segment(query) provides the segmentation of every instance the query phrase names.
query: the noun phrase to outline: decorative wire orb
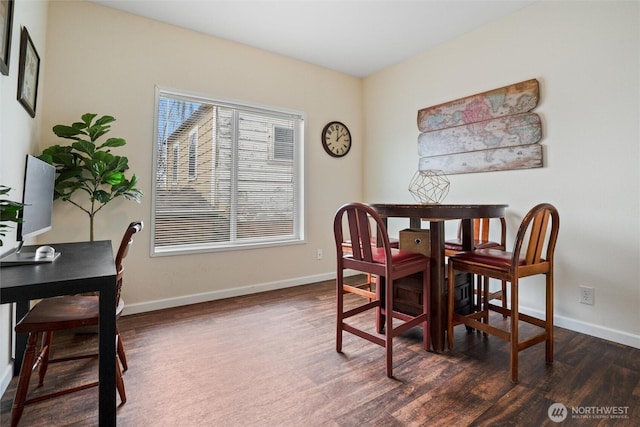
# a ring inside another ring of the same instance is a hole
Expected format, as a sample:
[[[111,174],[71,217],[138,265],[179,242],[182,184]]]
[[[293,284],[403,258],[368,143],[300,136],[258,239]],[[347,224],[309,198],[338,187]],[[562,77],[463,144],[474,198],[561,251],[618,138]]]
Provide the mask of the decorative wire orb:
[[[438,204],[446,197],[449,191],[450,183],[445,173],[441,170],[417,170],[409,184],[409,192],[411,193],[415,200],[423,204]]]

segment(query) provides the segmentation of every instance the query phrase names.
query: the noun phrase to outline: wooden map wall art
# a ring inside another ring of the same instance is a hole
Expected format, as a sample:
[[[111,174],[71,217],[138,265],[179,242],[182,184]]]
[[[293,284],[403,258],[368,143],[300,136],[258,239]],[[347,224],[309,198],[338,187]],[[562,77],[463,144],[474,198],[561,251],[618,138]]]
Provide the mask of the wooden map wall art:
[[[531,111],[536,107],[539,97],[539,85],[536,79],[529,80],[419,110],[417,118],[418,129],[422,132],[418,138],[419,170],[442,170],[447,174],[457,174],[479,172],[535,168],[543,167],[542,147],[539,143],[542,133],[540,117]]]

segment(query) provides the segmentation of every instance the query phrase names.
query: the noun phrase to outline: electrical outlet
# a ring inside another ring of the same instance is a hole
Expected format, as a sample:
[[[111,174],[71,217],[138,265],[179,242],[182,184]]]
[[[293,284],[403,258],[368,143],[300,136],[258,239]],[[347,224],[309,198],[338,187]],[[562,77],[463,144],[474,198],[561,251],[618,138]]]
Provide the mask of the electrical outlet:
[[[593,287],[584,286],[580,286],[580,297],[579,302],[583,304],[592,305],[594,305],[594,293],[595,291]]]
[[[317,260],[319,260],[323,259],[323,250],[321,249],[317,249]]]

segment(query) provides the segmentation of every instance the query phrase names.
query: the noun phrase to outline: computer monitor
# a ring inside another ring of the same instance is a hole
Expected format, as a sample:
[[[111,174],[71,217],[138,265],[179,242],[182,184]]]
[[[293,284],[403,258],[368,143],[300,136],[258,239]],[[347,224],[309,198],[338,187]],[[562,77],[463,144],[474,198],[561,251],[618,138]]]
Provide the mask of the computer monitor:
[[[21,220],[17,227],[17,234],[18,246],[14,252],[0,259],[0,267],[6,266],[50,262],[56,259],[59,254],[54,251],[52,256],[43,258],[36,254],[36,250],[26,253],[22,251],[22,246],[25,240],[29,239],[51,230],[52,226],[52,214],[55,180],[56,171],[55,167],[31,155],[27,155],[24,173],[23,208],[18,216]]]
[[[55,167],[31,155],[27,155],[24,176],[23,209],[21,210],[20,217],[22,221],[18,224],[17,235],[18,241],[23,241],[41,234],[52,229],[52,216],[53,200],[55,180]]]

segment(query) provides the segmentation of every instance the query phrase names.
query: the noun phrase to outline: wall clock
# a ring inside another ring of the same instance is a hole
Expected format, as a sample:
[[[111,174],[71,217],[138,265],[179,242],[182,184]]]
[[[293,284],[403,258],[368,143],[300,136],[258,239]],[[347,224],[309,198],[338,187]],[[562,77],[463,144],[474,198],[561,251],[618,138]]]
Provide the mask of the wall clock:
[[[323,129],[321,138],[322,144],[325,150],[330,156],[337,157],[343,157],[348,153],[351,147],[351,135],[349,129],[343,123],[336,121],[331,121]]]

